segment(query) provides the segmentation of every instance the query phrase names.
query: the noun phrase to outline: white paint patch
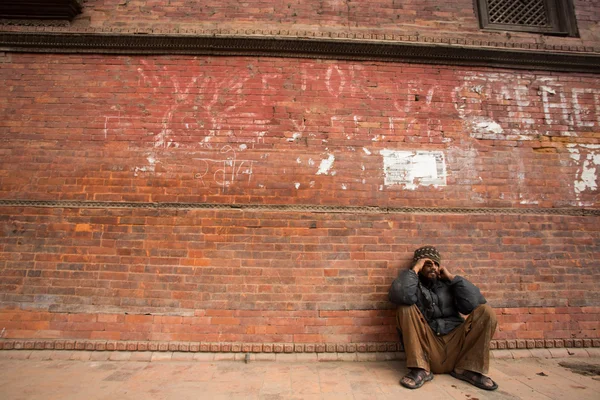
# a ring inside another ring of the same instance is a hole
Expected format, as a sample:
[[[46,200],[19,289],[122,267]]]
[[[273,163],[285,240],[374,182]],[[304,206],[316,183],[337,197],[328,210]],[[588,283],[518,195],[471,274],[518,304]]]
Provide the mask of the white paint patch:
[[[311,158],[309,158],[308,163],[309,166],[314,166],[315,164],[314,160]]]
[[[147,166],[138,167],[134,167],[134,176],[138,176],[138,172],[155,172],[155,165],[157,161],[153,155],[149,155],[146,159],[147,159],[149,165]]]
[[[299,189],[300,185],[299,181],[298,183],[297,181],[294,186],[295,186],[296,189]]]
[[[301,159],[298,157],[296,160],[297,164],[301,164]]]
[[[594,190],[598,188],[596,182],[598,178],[596,174],[597,170],[596,166],[597,167],[600,163],[597,164],[594,162],[593,166],[588,159],[583,163],[581,175],[579,180],[575,182],[574,188],[576,193],[578,194],[587,189]]]
[[[368,155],[371,155],[372,154],[371,151],[370,152],[367,148],[363,147],[363,151]]]
[[[502,127],[495,121],[487,117],[476,116],[472,117],[468,117],[464,119],[465,126],[470,132],[470,136],[474,138],[481,139],[503,139],[503,135],[504,131]]]
[[[241,150],[245,150],[247,149],[247,145],[245,144],[240,144],[239,149]]]
[[[319,175],[328,175],[333,165],[335,160],[335,156],[333,154],[329,154],[328,158],[321,161],[319,168],[316,174]]]
[[[522,200],[521,199],[520,204],[525,205],[538,205],[539,203],[538,201],[530,200]]]
[[[598,189],[598,173],[600,169],[600,145],[568,144],[567,148],[570,153],[570,157],[581,166],[577,171],[574,183],[574,190],[577,197],[584,191],[589,190],[593,191]]]
[[[384,182],[386,186],[395,185],[402,185],[409,190],[414,190],[421,186],[446,186],[446,167],[444,153],[441,151],[407,151],[383,150],[379,153],[383,156]]]
[[[347,185],[346,184],[342,184],[341,186],[343,190],[347,190]]]
[[[581,157],[579,153],[579,149],[577,149],[575,144],[568,144],[567,146],[570,154],[570,156],[573,160],[579,162]]]
[[[287,141],[289,142],[293,142],[302,138],[302,134],[298,132],[294,133],[293,132],[292,138],[288,138]]]

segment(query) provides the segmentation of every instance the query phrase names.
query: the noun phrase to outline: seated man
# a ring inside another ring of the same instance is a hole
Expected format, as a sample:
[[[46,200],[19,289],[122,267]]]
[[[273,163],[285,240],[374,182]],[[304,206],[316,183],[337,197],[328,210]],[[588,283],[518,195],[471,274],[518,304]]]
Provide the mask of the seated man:
[[[410,371],[400,382],[404,386],[411,389],[419,388],[426,382],[432,380],[434,373],[449,373],[456,378],[463,380],[485,390],[495,390],[498,386],[492,379],[484,375],[489,371],[489,345],[496,328],[497,323],[495,315],[478,288],[461,276],[454,275],[445,267],[440,267],[441,257],[435,247],[427,246],[415,250],[412,268],[400,272],[399,276],[393,282],[389,292],[389,299],[399,306],[397,310],[397,325],[402,335],[407,365]],[[461,315],[469,315],[465,321]]]

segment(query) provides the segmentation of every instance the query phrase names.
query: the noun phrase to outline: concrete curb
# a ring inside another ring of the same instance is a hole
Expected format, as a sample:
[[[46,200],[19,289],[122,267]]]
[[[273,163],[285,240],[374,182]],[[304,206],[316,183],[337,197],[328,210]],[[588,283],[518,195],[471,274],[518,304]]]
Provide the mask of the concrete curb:
[[[222,361],[270,361],[281,362],[344,361],[357,362],[405,360],[404,352],[352,353],[240,353],[203,352],[197,353],[182,352],[132,351],[92,351],[70,350],[2,350],[0,354],[0,359],[50,361],[62,360],[79,361],[117,361],[162,362],[193,361],[205,362]],[[600,357],[600,348],[561,348],[559,349],[533,349],[491,350],[490,357],[494,359],[552,358],[577,358]]]

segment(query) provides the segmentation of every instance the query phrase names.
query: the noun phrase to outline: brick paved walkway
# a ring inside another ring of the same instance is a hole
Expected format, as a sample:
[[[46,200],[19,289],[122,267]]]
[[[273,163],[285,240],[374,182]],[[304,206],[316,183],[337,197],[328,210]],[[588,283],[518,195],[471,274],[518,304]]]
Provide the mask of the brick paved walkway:
[[[533,358],[530,352],[494,353],[491,375],[501,387],[495,392],[482,391],[447,375],[437,375],[434,380],[415,392],[401,387],[397,382],[407,371],[403,361],[328,362],[304,361],[290,358],[286,361],[214,361],[215,355],[203,353],[152,353],[57,351],[0,351],[0,398],[5,400],[30,399],[251,399],[450,399],[466,400],[487,399],[600,399],[600,376],[575,373],[585,369],[598,372],[600,365],[599,349],[587,349],[586,356],[581,352],[561,358]],[[571,370],[558,364],[568,362]]]

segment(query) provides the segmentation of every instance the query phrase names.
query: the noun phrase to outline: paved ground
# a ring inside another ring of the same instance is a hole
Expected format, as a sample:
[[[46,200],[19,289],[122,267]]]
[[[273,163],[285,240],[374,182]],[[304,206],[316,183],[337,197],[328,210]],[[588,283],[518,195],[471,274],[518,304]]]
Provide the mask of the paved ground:
[[[501,387],[496,392],[486,392],[446,375],[439,375],[416,392],[400,387],[398,381],[407,372],[403,361],[336,362],[296,361],[291,362],[251,361],[247,363],[240,361],[95,361],[75,360],[85,352],[62,352],[63,359],[43,360],[49,358],[50,351],[29,352],[0,352],[0,400],[27,399],[197,399],[420,399],[446,399],[469,400],[492,399],[600,399],[600,357],[593,357],[496,359],[492,360],[491,375]],[[568,362],[570,369],[561,365]]]

